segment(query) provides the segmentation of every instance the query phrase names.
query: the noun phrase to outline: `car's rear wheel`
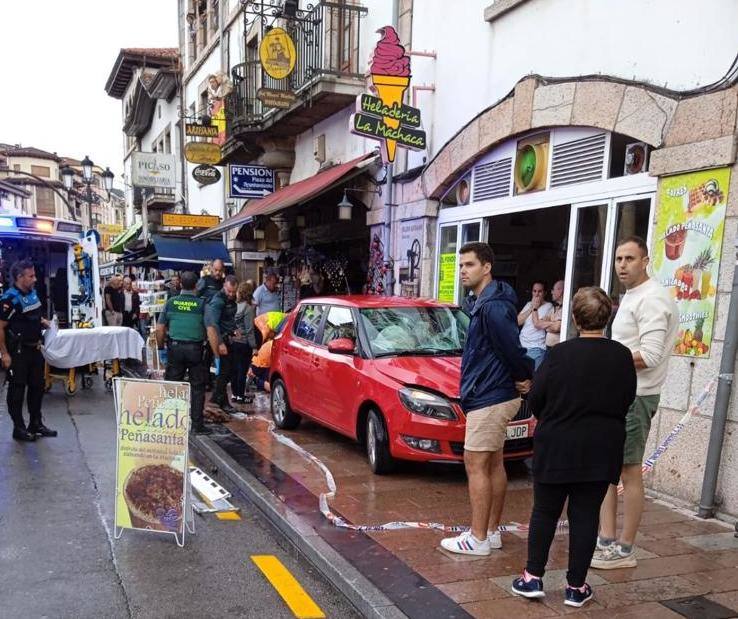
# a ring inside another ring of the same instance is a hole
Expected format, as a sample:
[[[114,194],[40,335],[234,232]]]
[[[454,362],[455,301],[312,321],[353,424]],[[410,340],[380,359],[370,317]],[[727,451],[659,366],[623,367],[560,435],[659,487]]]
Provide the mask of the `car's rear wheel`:
[[[394,470],[396,463],[395,459],[391,455],[389,447],[389,439],[387,430],[381,414],[375,410],[370,410],[367,419],[366,442],[367,455],[372,472],[379,475],[388,474]]]
[[[278,428],[288,430],[295,429],[301,421],[301,417],[292,410],[290,405],[285,383],[280,379],[275,379],[271,386],[271,411],[274,422]]]

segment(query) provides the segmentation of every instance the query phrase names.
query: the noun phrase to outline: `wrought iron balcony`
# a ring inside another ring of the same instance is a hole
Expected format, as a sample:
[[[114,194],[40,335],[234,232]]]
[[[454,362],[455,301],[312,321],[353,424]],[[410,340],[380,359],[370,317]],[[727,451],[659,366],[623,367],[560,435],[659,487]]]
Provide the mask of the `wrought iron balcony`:
[[[257,47],[247,47],[247,61],[232,68],[233,91],[226,97],[227,135],[230,142],[234,137],[242,141],[270,136],[294,136],[349,105],[364,88],[366,79],[360,69],[361,18],[369,11],[364,6],[322,1],[300,12],[302,18],[294,21],[286,20],[283,26],[293,38],[296,49],[296,64],[291,74],[283,79],[274,79],[265,72],[259,60]],[[285,109],[268,107],[257,97],[260,89],[280,92],[296,99]],[[224,149],[227,155],[228,143]]]

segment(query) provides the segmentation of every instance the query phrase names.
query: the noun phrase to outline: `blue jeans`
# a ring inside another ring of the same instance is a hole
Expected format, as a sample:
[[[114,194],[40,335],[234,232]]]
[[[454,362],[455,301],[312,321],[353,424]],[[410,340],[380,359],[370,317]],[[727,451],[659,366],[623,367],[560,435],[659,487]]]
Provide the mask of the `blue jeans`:
[[[546,354],[546,348],[528,348],[525,355],[534,361],[534,371],[537,370],[544,359]]]

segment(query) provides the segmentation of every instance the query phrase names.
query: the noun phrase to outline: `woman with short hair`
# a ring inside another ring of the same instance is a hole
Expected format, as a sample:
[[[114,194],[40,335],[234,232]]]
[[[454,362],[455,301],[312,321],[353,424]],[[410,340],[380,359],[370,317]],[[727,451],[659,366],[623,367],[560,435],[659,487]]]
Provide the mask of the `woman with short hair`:
[[[622,465],[626,413],[636,394],[636,374],[631,353],[626,347],[603,336],[613,307],[607,294],[600,287],[587,287],[577,291],[572,303],[572,314],[580,336],[552,347],[536,375],[527,401],[538,421],[534,439],[533,471],[534,485],[534,502],[528,540],[528,562],[522,576],[514,580],[511,590],[514,594],[530,598],[545,597],[542,580],[550,548],[564,504],[568,500],[567,514],[569,523],[569,565],[565,595],[565,605],[580,607],[593,598],[593,592],[585,580],[595,548],[599,523],[599,508],[609,486],[618,482]]]
[[[232,340],[232,344],[234,356],[234,371],[231,383],[233,395],[232,401],[239,403],[250,403],[254,398],[246,393],[247,372],[250,366],[253,352],[256,344],[254,332],[255,307],[253,303],[253,286],[247,282],[242,282],[237,288],[237,306],[236,321],[239,329],[237,334]]]

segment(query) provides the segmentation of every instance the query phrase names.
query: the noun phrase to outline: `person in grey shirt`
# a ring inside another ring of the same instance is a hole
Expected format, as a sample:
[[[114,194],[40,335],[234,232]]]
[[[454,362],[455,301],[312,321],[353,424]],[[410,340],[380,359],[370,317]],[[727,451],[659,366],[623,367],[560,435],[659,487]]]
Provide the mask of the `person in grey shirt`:
[[[270,311],[281,311],[281,295],[277,288],[277,277],[275,273],[269,272],[265,277],[265,282],[255,290],[253,296],[253,302],[256,309],[256,317]]]

